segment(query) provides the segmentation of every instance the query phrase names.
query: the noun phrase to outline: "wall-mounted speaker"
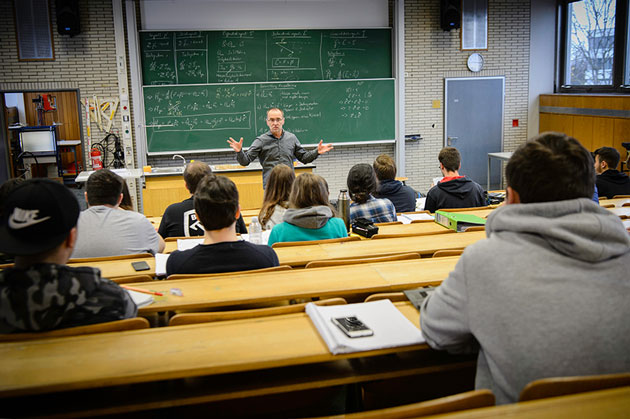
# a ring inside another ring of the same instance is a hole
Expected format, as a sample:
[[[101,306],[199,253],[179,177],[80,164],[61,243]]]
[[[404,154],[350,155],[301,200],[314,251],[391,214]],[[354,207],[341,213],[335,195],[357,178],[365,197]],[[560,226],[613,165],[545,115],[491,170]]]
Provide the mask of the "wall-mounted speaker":
[[[79,7],[78,0],[56,0],[56,9],[57,29],[59,34],[73,36],[79,34],[81,30],[80,25]]]
[[[441,28],[445,31],[449,31],[453,29],[458,29],[461,25],[461,0],[441,0],[440,17],[440,24]]]

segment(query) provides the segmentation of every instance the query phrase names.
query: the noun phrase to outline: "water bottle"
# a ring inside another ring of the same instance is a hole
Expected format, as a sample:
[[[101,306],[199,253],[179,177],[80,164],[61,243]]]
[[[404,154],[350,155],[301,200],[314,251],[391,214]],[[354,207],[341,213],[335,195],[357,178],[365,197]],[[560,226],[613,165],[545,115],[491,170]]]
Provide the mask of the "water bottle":
[[[344,221],[347,231],[350,231],[350,215],[349,213],[350,199],[347,192],[347,189],[341,189],[338,197],[337,204],[337,211],[339,215]]]
[[[258,217],[254,216],[251,220],[249,227],[249,241],[254,244],[262,244],[262,229],[261,225],[258,220]]]

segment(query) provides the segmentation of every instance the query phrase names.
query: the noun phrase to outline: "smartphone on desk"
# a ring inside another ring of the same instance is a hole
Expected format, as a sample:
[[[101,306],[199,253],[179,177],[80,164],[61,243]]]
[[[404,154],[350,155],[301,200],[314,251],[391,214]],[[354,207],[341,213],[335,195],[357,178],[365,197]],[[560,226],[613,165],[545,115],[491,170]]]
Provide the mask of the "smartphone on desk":
[[[135,271],[139,271],[150,270],[150,268],[149,264],[145,261],[139,261],[137,262],[132,262],[131,264]]]
[[[347,317],[331,318],[332,323],[334,324],[348,336],[348,337],[353,338],[372,336],[374,334],[373,331],[360,320],[355,316],[351,316]]]

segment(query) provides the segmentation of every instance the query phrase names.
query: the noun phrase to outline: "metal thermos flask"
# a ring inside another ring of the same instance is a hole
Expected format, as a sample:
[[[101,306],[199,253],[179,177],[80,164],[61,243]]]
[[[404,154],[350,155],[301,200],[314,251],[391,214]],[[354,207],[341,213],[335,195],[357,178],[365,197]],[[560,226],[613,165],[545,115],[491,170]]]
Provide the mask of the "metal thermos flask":
[[[341,189],[338,197],[337,204],[337,211],[339,215],[344,221],[347,231],[350,231],[350,212],[349,214],[350,199],[347,192],[347,189]]]

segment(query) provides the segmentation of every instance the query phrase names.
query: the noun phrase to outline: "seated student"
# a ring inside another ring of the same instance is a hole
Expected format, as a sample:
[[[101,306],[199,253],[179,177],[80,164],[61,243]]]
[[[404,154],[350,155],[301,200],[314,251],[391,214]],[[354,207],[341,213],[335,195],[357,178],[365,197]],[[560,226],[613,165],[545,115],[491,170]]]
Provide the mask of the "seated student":
[[[483,189],[480,185],[464,176],[460,176],[458,171],[461,167],[461,157],[459,151],[453,147],[445,147],[440,152],[438,158],[440,165],[440,169],[444,177],[438,184],[430,189],[427,193],[424,209],[432,213],[443,208],[463,208],[484,206],[487,204]]]
[[[289,198],[292,186],[295,179],[295,174],[293,169],[283,164],[278,164],[272,170],[269,176],[264,195],[262,207],[259,213],[259,219],[261,224],[265,230],[271,230],[277,224],[282,222],[284,213],[289,206]]]
[[[240,213],[238,190],[233,182],[226,177],[209,174],[201,180],[194,195],[194,207],[198,218],[205,230],[203,243],[191,249],[182,251],[174,251],[167,260],[166,269],[167,275],[180,274],[216,273],[249,270],[276,266],[280,263],[274,250],[265,245],[260,245],[241,240],[236,234],[235,225]]]
[[[347,237],[347,230],[342,219],[334,217],[334,212],[328,200],[329,192],[326,181],[320,176],[309,173],[303,173],[297,177],[293,184],[289,200],[290,205],[283,217],[284,222],[273,227],[268,240],[269,247],[277,242],[308,241]]]
[[[207,163],[198,161],[194,161],[187,164],[183,174],[186,188],[190,194],[189,198],[177,203],[172,204],[167,207],[164,213],[157,232],[164,238],[173,237],[180,237],[203,236],[204,230],[202,225],[197,218],[193,206],[193,195],[199,182],[207,175],[213,172]],[[236,232],[240,234],[247,234],[247,229],[242,216],[239,216],[236,226]]]
[[[99,270],[91,267],[69,267],[65,265],[73,250],[77,236],[77,221],[80,211],[79,205],[73,194],[63,185],[48,179],[37,178],[26,181],[11,192],[4,203],[5,210],[0,228],[0,251],[15,256],[15,266],[0,271],[0,333],[35,332],[112,321],[137,316],[136,306],[127,293],[114,282],[101,278]]]
[[[617,195],[630,195],[630,179],[627,175],[616,170],[620,160],[620,154],[615,148],[609,147],[601,147],[594,152],[595,159],[594,166],[597,174],[596,183],[599,195],[610,199]]]
[[[378,182],[378,186],[374,196],[377,198],[385,198],[391,201],[395,208],[396,212],[408,212],[415,211],[417,194],[414,189],[395,179],[397,169],[394,161],[388,154],[381,154],[374,161],[373,166]]]
[[[114,256],[149,252],[153,254],[161,252],[166,245],[149,220],[142,214],[136,212],[118,209],[123,197],[123,179],[113,172],[107,169],[101,169],[91,174],[87,181],[85,196],[88,208],[80,213],[78,224],[78,238],[72,258],[80,258]]]
[[[630,238],[618,216],[591,201],[595,179],[591,154],[575,139],[559,133],[542,133],[517,149],[506,166],[507,193],[506,204],[490,213],[485,228],[487,238],[467,247],[453,271],[423,303],[420,319],[422,332],[431,348],[457,353],[479,351],[475,387],[492,389],[498,404],[516,402],[525,384],[540,378],[630,372],[630,305],[627,300],[630,293]]]
[[[374,198],[372,194],[376,191],[378,186],[376,176],[373,168],[368,164],[363,163],[353,166],[349,172],[347,179],[347,184],[350,197],[353,201],[350,205],[350,224],[357,218],[364,218],[369,220],[374,223],[397,221],[396,210],[394,206],[390,200],[382,198]]]

